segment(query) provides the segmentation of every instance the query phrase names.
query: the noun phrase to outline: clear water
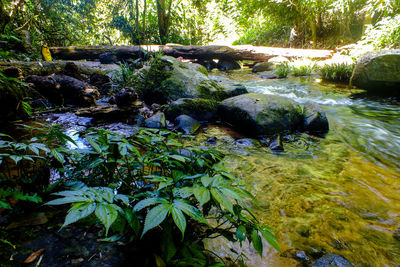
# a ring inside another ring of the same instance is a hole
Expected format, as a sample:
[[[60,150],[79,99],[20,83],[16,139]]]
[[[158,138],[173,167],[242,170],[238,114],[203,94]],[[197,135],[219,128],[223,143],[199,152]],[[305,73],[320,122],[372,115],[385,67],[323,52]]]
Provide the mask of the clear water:
[[[320,83],[312,77],[306,79],[296,78],[281,80],[266,80],[245,72],[236,72],[232,74],[214,74],[221,78],[228,77],[246,86],[250,92],[280,95],[291,98],[300,104],[310,100],[319,103],[327,114],[331,130],[324,139],[310,137],[306,135],[299,136],[295,142],[285,144],[285,154],[273,154],[266,147],[246,148],[235,145],[226,135],[226,131],[220,127],[209,127],[197,138],[201,142],[212,136],[219,137],[217,147],[228,154],[224,162],[229,169],[246,181],[260,202],[253,207],[265,223],[275,228],[283,251],[288,255],[295,251],[304,251],[311,259],[316,257],[323,252],[333,252],[345,257],[356,266],[400,266],[400,242],[394,238],[400,225],[400,105],[391,99],[372,99],[354,96],[359,92],[344,86]],[[296,262],[280,257],[269,248],[262,259],[250,250],[245,251],[251,255],[247,263],[251,266],[295,266]],[[220,251],[223,257],[232,245],[221,240],[208,242],[210,247]]]

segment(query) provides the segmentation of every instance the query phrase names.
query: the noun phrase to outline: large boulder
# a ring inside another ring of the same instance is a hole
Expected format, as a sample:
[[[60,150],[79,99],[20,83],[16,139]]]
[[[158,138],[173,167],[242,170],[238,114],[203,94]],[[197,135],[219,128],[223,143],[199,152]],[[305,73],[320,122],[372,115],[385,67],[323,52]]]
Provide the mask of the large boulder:
[[[197,120],[204,121],[211,119],[215,115],[217,108],[218,102],[214,100],[210,99],[197,99],[183,98],[175,101],[171,103],[167,110],[166,115],[168,119],[172,120],[179,116],[184,114],[189,116]]]
[[[271,62],[261,62],[257,63],[253,66],[252,71],[253,72],[261,72],[268,71],[272,70],[274,64]]]
[[[250,93],[230,98],[221,102],[218,107],[218,113],[223,121],[229,123],[239,130],[251,135],[271,135],[283,132],[292,132],[302,127],[303,117],[301,107],[291,99],[279,96]]]
[[[153,60],[150,66],[139,71],[136,77],[136,84],[135,89],[141,98],[148,104],[157,103],[162,104],[182,98],[201,98],[219,100],[227,98],[231,96],[226,90],[208,77],[208,73],[204,66],[197,64],[183,62],[173,57],[163,56]]]
[[[241,65],[236,61],[234,60],[224,59],[220,59],[217,64],[217,68],[222,71],[227,71],[232,70],[241,69]]]
[[[370,91],[382,93],[400,93],[400,49],[398,50],[387,50],[376,52],[371,52],[364,55],[357,62],[352,75],[350,82],[351,85]]]
[[[165,114],[161,112],[160,112],[145,120],[144,125],[144,126],[148,128],[152,128],[161,129],[166,128],[166,123]]]

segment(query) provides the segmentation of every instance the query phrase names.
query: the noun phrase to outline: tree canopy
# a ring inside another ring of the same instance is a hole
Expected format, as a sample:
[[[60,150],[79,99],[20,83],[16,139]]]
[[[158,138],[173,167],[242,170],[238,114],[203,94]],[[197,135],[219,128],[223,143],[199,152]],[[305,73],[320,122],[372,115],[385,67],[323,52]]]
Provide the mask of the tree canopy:
[[[384,32],[385,40],[370,41],[379,46],[397,46],[399,42],[400,23],[396,16],[400,15],[400,0],[232,0],[72,0],[0,0],[0,32],[4,33],[28,31],[33,43],[46,43],[51,46],[114,44],[176,43],[185,44],[206,44],[224,39],[237,44],[247,44],[281,46],[288,46],[290,30],[297,24],[298,38],[298,47],[330,47],[372,38],[372,29]]]

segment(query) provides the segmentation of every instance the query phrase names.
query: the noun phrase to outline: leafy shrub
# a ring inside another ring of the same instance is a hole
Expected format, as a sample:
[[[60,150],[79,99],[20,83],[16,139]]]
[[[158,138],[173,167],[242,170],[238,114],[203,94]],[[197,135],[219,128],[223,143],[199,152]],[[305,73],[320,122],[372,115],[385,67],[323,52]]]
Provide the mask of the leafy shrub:
[[[309,76],[315,68],[315,63],[307,59],[303,59],[305,60],[299,60],[292,63],[291,69],[294,75],[297,76]]]
[[[244,189],[239,180],[216,163],[222,158],[222,154],[214,150],[205,150],[192,147],[184,147],[179,140],[181,136],[167,131],[151,130],[142,130],[130,139],[104,130],[92,130],[84,136],[91,148],[76,151],[68,164],[71,171],[65,174],[68,180],[77,180],[88,184],[54,194],[62,197],[46,203],[50,205],[73,204],[67,215],[63,227],[87,217],[96,217],[105,226],[106,236],[110,229],[121,234],[130,234],[132,240],[146,238],[147,233],[159,232],[162,226],[160,247],[181,247],[185,244],[198,244],[202,239],[221,235],[232,241],[249,241],[261,256],[263,249],[261,236],[279,251],[276,238],[272,235],[271,229],[261,224],[247,206],[246,201],[254,197]],[[177,264],[180,253],[176,251],[162,255],[162,260],[168,264]],[[217,226],[212,226],[209,220],[217,221]],[[176,236],[180,231],[181,239]]]
[[[325,80],[337,82],[349,82],[353,71],[354,65],[350,65],[345,63],[335,63],[331,64],[327,64],[321,67],[320,69],[322,77]]]
[[[120,73],[119,71],[116,77],[116,82],[119,86],[120,88],[131,87],[135,86],[135,68],[126,63],[122,63],[120,66]]]
[[[274,72],[278,77],[279,78],[286,78],[290,72],[291,70],[291,69],[288,63],[287,64],[286,62],[281,64],[276,67]]]

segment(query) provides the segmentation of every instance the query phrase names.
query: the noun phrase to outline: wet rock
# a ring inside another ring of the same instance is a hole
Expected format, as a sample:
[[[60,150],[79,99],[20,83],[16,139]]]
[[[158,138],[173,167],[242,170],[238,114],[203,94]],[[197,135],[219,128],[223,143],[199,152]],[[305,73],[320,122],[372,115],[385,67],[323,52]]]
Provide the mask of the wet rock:
[[[148,104],[156,103],[163,104],[183,98],[201,98],[219,100],[225,99],[231,95],[227,92],[219,85],[208,77],[208,72],[202,65],[183,62],[173,57],[164,56],[152,61],[150,67],[141,69],[137,72],[138,82],[135,88],[141,98]]]
[[[101,64],[111,64],[117,62],[117,58],[114,53],[110,52],[107,52],[99,55],[99,60]]]
[[[269,145],[269,148],[273,151],[279,152],[283,152],[284,150],[282,139],[280,135],[277,136],[273,139],[272,140]]]
[[[172,120],[179,116],[184,114],[189,116],[197,120],[203,121],[210,120],[216,113],[218,104],[215,100],[198,98],[194,99],[186,98],[181,98],[171,103],[168,108],[166,112],[167,118]]]
[[[329,253],[320,258],[314,263],[310,266],[313,267],[328,267],[326,266],[333,267],[353,267],[353,265],[343,257],[339,255],[333,253]]]
[[[194,134],[199,128],[201,126],[199,122],[196,120],[187,115],[180,115],[175,119],[176,129],[186,134]]]
[[[400,94],[400,77],[399,73],[400,59],[400,49],[396,50],[384,50],[368,53],[359,58],[354,69],[350,80],[350,84],[371,92],[383,94],[386,93]]]
[[[145,127],[150,128],[162,129],[166,128],[166,123],[165,114],[161,112],[158,113],[145,120],[144,125]]]
[[[287,250],[282,253],[282,257],[285,257],[292,258],[298,261],[304,266],[309,266],[309,265],[311,262],[310,258],[308,257],[304,251],[295,249],[290,249],[288,250]]]
[[[241,146],[255,146],[259,145],[259,142],[253,139],[247,138],[241,138],[243,139],[239,139],[235,141],[235,143]]]
[[[156,103],[153,103],[150,108],[153,113],[156,113],[162,109],[160,105]]]
[[[252,69],[252,72],[256,72],[254,73],[268,71],[272,69],[273,65],[273,63],[271,62],[262,62],[255,64]]]
[[[329,123],[325,113],[319,105],[315,103],[311,102],[307,102],[303,107],[304,125],[304,131],[317,135],[322,135],[328,132],[329,130]]]
[[[231,97],[240,95],[248,93],[248,91],[246,87],[241,84],[235,83],[226,83],[220,85],[228,92]]]
[[[114,97],[116,103],[118,107],[124,108],[128,108],[134,104],[138,98],[138,96],[136,92],[133,88],[129,87],[121,89],[119,92],[117,92]]]
[[[217,64],[217,68],[222,71],[226,71],[231,70],[241,69],[241,66],[237,61],[224,59],[220,59]]]
[[[209,138],[205,141],[209,144],[214,145],[215,145],[217,141],[217,138],[214,136]]]
[[[218,113],[220,116],[222,121],[230,124],[242,132],[252,135],[271,135],[283,132],[292,132],[298,129],[302,122],[303,121],[301,109],[297,103],[288,98],[273,95],[255,94],[246,94],[230,98],[223,101],[218,105]]]
[[[279,77],[272,71],[267,71],[258,73],[259,74],[261,78],[266,79],[276,79]]]
[[[112,81],[110,77],[106,75],[98,73],[92,73],[89,79],[89,84],[90,84],[98,88],[99,92],[103,95],[109,93],[112,87]]]

